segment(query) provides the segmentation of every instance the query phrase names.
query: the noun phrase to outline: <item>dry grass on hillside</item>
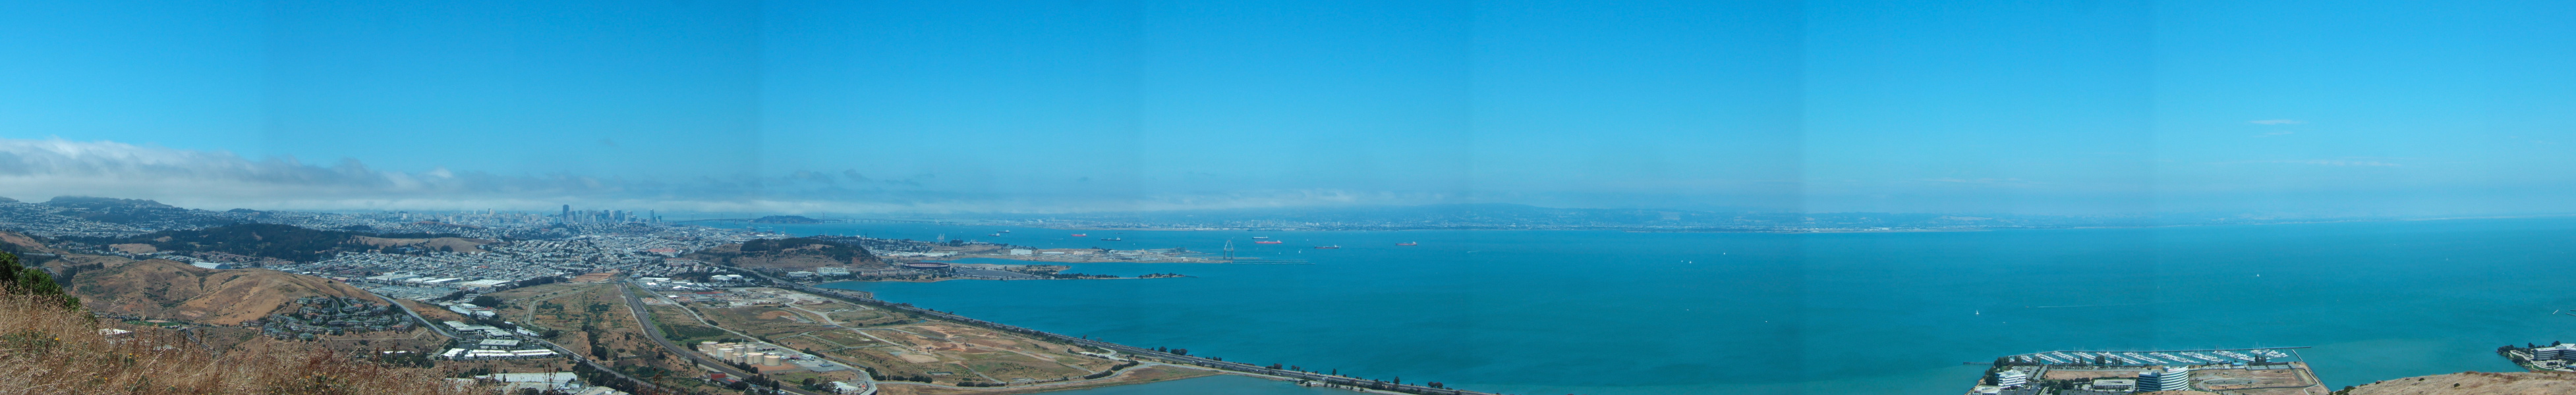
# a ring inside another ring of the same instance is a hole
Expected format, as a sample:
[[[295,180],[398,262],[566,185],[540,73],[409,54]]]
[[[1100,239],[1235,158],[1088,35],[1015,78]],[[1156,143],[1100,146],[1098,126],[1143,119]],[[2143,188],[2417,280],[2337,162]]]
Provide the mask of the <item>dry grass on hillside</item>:
[[[326,296],[375,300],[363,291],[328,279],[260,269],[211,270],[173,261],[152,259],[85,273],[74,278],[70,291],[94,310],[219,325],[234,325],[257,319],[289,307],[297,297]]]
[[[490,392],[480,388],[455,388],[425,371],[391,369],[304,343],[256,341],[220,355],[205,350],[178,332],[147,328],[122,328],[136,332],[120,335],[105,335],[86,313],[61,309],[59,305],[40,297],[0,295],[0,395],[33,394],[382,394],[405,395],[477,394]]]
[[[2576,394],[2576,373],[2539,373],[2521,372],[2509,373],[2465,372],[2451,374],[2395,379],[2372,383],[2337,393],[2353,395],[2541,395]]]

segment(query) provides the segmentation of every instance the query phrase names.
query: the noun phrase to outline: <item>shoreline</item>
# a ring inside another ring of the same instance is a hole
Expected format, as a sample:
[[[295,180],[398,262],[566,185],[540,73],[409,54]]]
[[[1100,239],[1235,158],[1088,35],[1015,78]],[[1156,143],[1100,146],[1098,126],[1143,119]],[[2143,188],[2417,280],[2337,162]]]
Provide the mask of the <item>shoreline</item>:
[[[1149,349],[1104,341],[1081,338],[993,322],[875,298],[874,293],[866,291],[834,289],[783,281],[753,272],[762,278],[787,285],[788,290],[855,303],[895,309],[936,319],[993,330],[1015,333],[1068,344],[1103,348],[1125,356],[1130,360],[1141,359],[1162,365],[1295,382],[1320,382],[1329,386],[1339,384],[1340,388],[1371,393],[1395,394],[1438,393],[1452,395],[1497,395],[1493,393],[1450,388],[1436,389],[1410,384],[1395,384],[1360,378],[1301,371],[1295,372],[1267,368],[1248,363],[1223,361],[1176,354],[1167,354]],[[1362,384],[1415,391],[1411,392],[1398,392],[1391,389],[1361,388]]]
[[[1859,228],[1810,230],[1780,229],[1661,229],[1618,227],[1580,227],[1543,229],[1488,227],[1363,229],[1203,228],[1132,228],[1033,226],[1021,224],[990,224],[1031,229],[1042,229],[1072,231],[1157,231],[1180,232],[1365,232],[1442,231],[1616,231],[1634,233],[1770,233],[1774,234],[1966,232],[2016,230],[2105,229],[2138,229],[2184,227],[2244,226],[2349,223],[2502,219],[2576,218],[2576,214],[2536,214],[2531,215],[2475,216],[2418,218],[2335,219],[2250,223],[2176,224],[2118,226],[2005,226],[1950,228],[1864,229]]]

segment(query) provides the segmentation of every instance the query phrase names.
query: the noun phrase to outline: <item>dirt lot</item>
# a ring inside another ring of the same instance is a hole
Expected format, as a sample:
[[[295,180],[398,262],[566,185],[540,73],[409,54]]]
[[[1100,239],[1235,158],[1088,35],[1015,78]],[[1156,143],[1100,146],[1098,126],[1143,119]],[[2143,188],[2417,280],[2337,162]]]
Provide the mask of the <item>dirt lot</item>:
[[[2237,369],[2201,369],[2192,371],[2193,380],[2206,390],[2233,395],[2280,395],[2303,394],[2323,395],[2330,391],[2314,380],[2313,375],[2306,372],[2304,363],[2293,363],[2298,369],[2251,370]],[[2252,380],[2245,384],[2209,385],[2212,380],[2232,381],[2237,380]]]

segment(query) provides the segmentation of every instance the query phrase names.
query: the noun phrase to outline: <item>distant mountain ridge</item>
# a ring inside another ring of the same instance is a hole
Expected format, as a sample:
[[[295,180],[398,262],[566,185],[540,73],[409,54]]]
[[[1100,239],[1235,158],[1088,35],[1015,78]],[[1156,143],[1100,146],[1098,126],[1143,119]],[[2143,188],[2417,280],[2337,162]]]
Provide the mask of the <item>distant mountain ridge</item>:
[[[26,203],[12,199],[0,203],[0,223],[27,234],[48,237],[117,237],[173,229],[196,229],[240,222],[213,211],[180,208],[150,200],[71,196],[63,196],[41,203]]]
[[[314,229],[287,225],[253,224],[233,224],[199,229],[169,230],[119,238],[72,238],[80,241],[103,245],[118,244],[146,244],[162,251],[215,252],[248,256],[275,258],[303,262],[322,260],[340,252],[372,249],[384,246],[419,244],[415,241],[388,241],[368,233]],[[417,235],[428,237],[450,237],[454,235]]]

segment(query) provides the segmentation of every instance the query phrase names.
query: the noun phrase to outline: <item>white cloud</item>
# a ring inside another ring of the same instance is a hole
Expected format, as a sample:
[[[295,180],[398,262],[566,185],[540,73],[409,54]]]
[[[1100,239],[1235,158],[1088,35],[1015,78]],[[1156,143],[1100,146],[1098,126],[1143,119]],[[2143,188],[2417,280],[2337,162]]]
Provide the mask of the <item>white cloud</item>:
[[[2248,123],[2264,125],[2286,125],[2305,124],[2307,121],[2287,119],[2271,119],[2267,120],[2256,120],[2250,121]]]

